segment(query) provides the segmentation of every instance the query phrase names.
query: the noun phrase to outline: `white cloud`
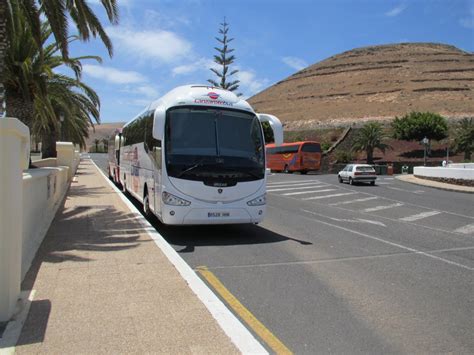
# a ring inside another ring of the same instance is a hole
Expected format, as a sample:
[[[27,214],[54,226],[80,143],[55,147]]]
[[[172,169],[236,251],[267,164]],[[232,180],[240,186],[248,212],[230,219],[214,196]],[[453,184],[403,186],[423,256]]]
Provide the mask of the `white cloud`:
[[[392,17],[394,17],[399,15],[408,7],[404,4],[401,4],[397,6],[385,13],[385,16]]]
[[[87,75],[94,78],[101,79],[114,84],[125,84],[142,83],[148,80],[141,74],[137,72],[133,71],[124,71],[109,67],[97,65],[83,65],[83,72]]]
[[[154,30],[134,31],[126,28],[108,27],[107,32],[118,48],[122,49],[129,54],[141,59],[150,58],[161,62],[170,63],[183,58],[191,52],[191,43],[173,32],[161,30]]]
[[[283,62],[292,68],[299,71],[307,67],[308,65],[304,60],[296,57],[286,56],[288,57],[283,57],[282,60]]]
[[[233,76],[238,80],[240,80],[239,87],[238,91],[242,93],[245,99],[254,95],[262,90],[267,87],[269,83],[269,79],[262,79],[258,78],[255,72],[251,70],[238,70],[240,71]]]
[[[180,75],[185,75],[193,73],[199,70],[204,70],[209,71],[210,68],[219,68],[219,65],[218,65],[213,61],[209,59],[203,58],[188,64],[184,64],[176,67],[172,69],[173,76]],[[212,73],[209,74],[212,75]]]

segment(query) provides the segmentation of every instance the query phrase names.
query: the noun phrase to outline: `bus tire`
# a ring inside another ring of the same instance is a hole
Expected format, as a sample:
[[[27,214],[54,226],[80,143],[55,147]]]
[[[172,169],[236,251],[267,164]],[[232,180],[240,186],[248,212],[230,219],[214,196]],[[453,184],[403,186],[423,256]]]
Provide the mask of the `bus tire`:
[[[289,165],[285,165],[284,168],[283,173],[289,173],[288,166]]]
[[[306,175],[308,172],[309,171],[303,170],[300,172],[302,175]]]
[[[152,214],[151,209],[150,211],[149,200],[149,196],[146,188],[145,191],[143,199],[143,210],[145,217],[149,218]]]

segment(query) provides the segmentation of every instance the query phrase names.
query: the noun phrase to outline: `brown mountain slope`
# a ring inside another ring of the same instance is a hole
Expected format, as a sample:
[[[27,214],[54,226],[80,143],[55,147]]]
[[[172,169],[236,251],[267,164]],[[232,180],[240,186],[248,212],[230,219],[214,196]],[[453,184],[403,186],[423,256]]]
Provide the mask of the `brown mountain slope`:
[[[98,138],[101,142],[103,138],[108,139],[118,129],[122,128],[125,122],[117,122],[113,123],[107,123],[97,124],[93,126],[95,127],[89,129],[89,138],[86,139],[86,144],[87,148],[86,151],[89,151],[90,147],[94,145],[94,140]]]
[[[310,66],[281,81],[249,99],[252,106],[259,112],[267,112],[278,116],[285,124],[286,129],[298,129],[337,125],[357,120],[361,121],[371,119],[387,119],[402,115],[414,110],[438,112],[448,117],[474,116],[474,55],[449,45],[426,43],[403,43],[399,44],[375,46],[356,49],[342,53]]]

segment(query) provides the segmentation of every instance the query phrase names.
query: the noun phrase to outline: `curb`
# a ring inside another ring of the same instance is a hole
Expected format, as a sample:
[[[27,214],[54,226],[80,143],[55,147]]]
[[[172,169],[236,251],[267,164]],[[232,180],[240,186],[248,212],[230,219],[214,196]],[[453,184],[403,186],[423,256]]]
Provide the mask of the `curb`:
[[[451,185],[445,183],[441,183],[437,182],[436,185],[430,183],[429,180],[425,180],[417,178],[410,174],[411,175],[402,175],[394,176],[396,179],[402,181],[421,186],[424,186],[438,189],[448,191],[462,193],[474,194],[474,188],[472,191],[459,189]],[[443,185],[438,185],[441,184]]]

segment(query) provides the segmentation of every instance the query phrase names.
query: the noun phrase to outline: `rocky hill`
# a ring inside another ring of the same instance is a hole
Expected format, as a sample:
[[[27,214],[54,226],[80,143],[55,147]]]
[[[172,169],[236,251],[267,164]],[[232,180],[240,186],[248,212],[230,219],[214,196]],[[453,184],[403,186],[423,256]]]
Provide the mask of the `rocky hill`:
[[[436,112],[451,118],[474,116],[474,55],[449,45],[428,43],[403,43],[399,44],[374,46],[355,49],[334,56],[306,68],[279,82],[249,99],[250,104],[260,112],[267,112],[278,116],[285,125],[285,129],[294,130],[331,126],[345,125],[349,122],[375,119],[384,120],[405,114],[411,111],[429,111]]]

